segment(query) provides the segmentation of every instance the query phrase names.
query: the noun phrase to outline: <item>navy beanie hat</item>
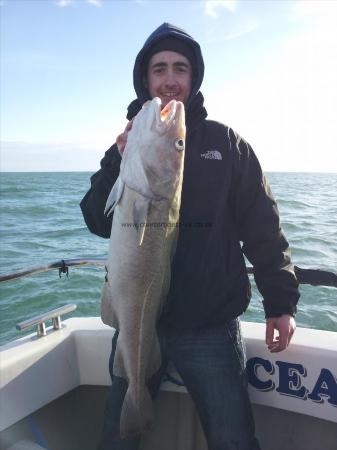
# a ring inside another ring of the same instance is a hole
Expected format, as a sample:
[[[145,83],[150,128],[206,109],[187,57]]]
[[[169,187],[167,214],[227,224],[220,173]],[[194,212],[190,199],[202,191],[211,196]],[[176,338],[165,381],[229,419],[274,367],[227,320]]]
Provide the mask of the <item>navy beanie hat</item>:
[[[187,58],[191,64],[192,70],[196,68],[196,63],[194,53],[190,45],[182,40],[174,37],[167,37],[157,42],[149,48],[144,59],[143,64],[143,74],[146,74],[147,68],[150,60],[153,55],[162,51],[172,51],[181,54]]]

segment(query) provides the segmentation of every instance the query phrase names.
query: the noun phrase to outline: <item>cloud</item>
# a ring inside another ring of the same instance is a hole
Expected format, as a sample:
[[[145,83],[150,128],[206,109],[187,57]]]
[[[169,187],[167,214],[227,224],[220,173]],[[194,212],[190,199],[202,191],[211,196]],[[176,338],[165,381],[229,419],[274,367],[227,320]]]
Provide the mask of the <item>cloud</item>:
[[[102,6],[102,1],[100,0],[87,0],[87,2],[88,4],[93,6],[100,7]]]
[[[56,0],[56,6],[61,7],[67,7],[72,5],[75,4],[75,0]],[[81,1],[89,5],[97,7],[101,7],[102,5],[102,0],[83,0]]]
[[[237,0],[206,0],[204,4],[204,10],[205,14],[215,19],[217,18],[217,11],[219,8],[223,8],[233,13],[235,12],[237,4]]]
[[[57,0],[56,2],[56,6],[61,7],[66,7],[74,3],[73,0]]]
[[[228,41],[239,38],[258,29],[260,24],[259,22],[255,20],[251,20],[245,24],[241,24],[239,28],[237,30],[227,33],[222,34],[222,33],[217,32],[217,34],[216,35],[210,36],[204,40],[204,44],[212,44],[220,42]]]

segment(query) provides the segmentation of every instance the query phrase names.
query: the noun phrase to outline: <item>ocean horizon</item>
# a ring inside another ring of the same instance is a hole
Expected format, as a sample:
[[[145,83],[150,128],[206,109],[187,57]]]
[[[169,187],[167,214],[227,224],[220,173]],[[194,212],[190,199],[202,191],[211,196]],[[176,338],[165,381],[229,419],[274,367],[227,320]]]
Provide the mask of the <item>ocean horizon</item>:
[[[1,251],[0,260],[0,273],[5,274],[66,259],[81,258],[105,258],[108,250],[108,240],[97,237],[89,232],[83,220],[79,204],[90,186],[90,176],[94,171],[17,172],[11,171],[1,173],[0,228]],[[337,272],[337,172],[287,172],[265,171],[280,211],[281,223],[291,247],[293,263],[302,268],[322,269]],[[17,280],[0,283],[0,311],[1,317],[0,344],[23,335],[14,328],[16,323],[68,303],[77,303],[77,310],[64,317],[81,316],[100,316],[100,292],[104,277],[104,269],[96,267],[70,268],[69,277],[59,278],[57,270],[25,277]],[[302,285],[296,320],[298,326],[337,331],[337,290],[333,288]],[[260,295],[251,277],[253,297],[248,309],[242,320],[264,322],[264,314]]]

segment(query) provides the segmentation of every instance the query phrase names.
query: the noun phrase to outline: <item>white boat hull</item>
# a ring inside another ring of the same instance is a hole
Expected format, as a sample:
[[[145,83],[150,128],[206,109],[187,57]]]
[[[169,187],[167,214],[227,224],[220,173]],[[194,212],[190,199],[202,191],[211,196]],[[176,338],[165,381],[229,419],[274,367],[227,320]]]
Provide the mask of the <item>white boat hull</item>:
[[[282,353],[272,354],[268,351],[264,342],[265,325],[261,324],[244,322],[242,327],[247,347],[250,397],[254,405],[257,427],[261,424],[261,432],[266,440],[269,433],[271,440],[276,431],[272,425],[282,418],[283,425],[289,422],[287,434],[283,436],[283,444],[289,437],[289,426],[292,431],[293,439],[299,430],[297,423],[302,425],[307,434],[317,429],[320,444],[324,442],[319,434],[324,429],[326,443],[317,447],[313,446],[313,437],[308,438],[305,446],[285,446],[289,450],[314,449],[337,450],[337,381],[337,333],[301,328],[297,329],[291,346]],[[1,366],[0,387],[0,400],[1,408],[0,431],[4,432],[22,420],[80,386],[87,387],[109,386],[108,359],[110,353],[113,330],[102,324],[100,318],[74,318],[64,321],[61,330],[48,332],[46,337],[41,338],[31,335],[5,345],[0,350]],[[182,441],[173,449],[194,450],[206,448],[198,419],[192,403],[184,388],[167,381],[162,384],[162,391],[157,403],[158,417],[154,432],[143,439],[143,449],[156,448],[156,439],[162,439],[166,433],[176,433],[175,442]],[[273,450],[279,448],[275,443]],[[102,400],[101,409],[105,406]]]

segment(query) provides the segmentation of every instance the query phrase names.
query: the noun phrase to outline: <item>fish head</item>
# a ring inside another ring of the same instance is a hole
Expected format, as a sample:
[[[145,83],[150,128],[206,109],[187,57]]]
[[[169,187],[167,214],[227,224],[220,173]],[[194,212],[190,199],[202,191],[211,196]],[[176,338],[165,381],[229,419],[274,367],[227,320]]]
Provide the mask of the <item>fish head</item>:
[[[181,185],[183,174],[186,130],[185,125],[185,112],[183,102],[172,100],[161,110],[161,99],[156,97],[145,103],[142,109],[135,118],[127,140],[121,168],[125,182],[132,188],[151,198],[159,199],[163,198],[172,199]]]

